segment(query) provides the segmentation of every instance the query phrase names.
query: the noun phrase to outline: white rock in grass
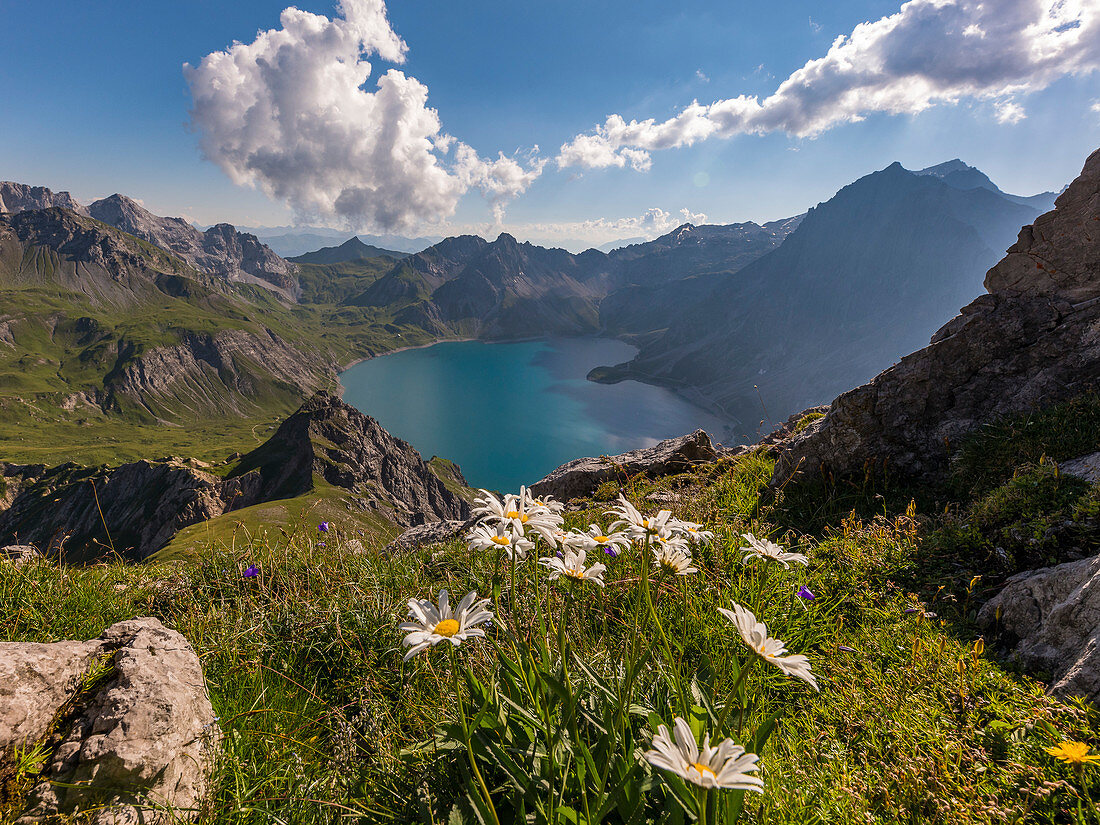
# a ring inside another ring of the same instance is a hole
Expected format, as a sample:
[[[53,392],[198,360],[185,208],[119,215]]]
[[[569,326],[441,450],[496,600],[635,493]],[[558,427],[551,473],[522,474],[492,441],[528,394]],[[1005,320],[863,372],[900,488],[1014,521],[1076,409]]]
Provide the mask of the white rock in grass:
[[[25,809],[15,825],[28,825],[86,811],[86,821],[101,825],[144,823],[159,825],[194,819],[207,792],[212,757],[220,736],[198,658],[184,637],[150,617],[115,623],[97,640],[87,642],[29,643],[0,643],[0,748],[45,741],[50,755],[40,782],[29,793]],[[109,666],[103,678],[89,687],[84,674],[102,664]]]
[[[1025,668],[1048,671],[1052,674],[1051,691],[1060,696],[1084,696],[1094,701],[1100,698],[1100,556],[1089,558],[1018,574],[1010,579],[1000,593],[983,606],[978,617],[979,624],[1016,639],[1013,654]]]

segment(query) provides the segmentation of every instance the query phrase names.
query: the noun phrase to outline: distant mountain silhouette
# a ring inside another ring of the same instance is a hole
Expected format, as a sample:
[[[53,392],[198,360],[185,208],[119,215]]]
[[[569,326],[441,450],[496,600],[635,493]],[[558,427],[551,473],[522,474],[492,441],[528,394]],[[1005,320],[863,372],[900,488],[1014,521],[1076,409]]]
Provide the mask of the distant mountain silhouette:
[[[339,246],[330,246],[288,259],[296,263],[323,264],[330,264],[341,263],[380,257],[389,257],[397,260],[407,257],[409,253],[385,249],[363,243],[357,236],[354,236]]]
[[[982,290],[982,276],[1039,210],[985,185],[964,188],[952,184],[987,179],[950,164],[935,168],[943,172],[912,173],[895,163],[842,189],[833,198],[811,210],[776,250],[732,273],[710,279],[705,290],[677,303],[667,294],[666,327],[642,339],[640,352],[632,362],[596,372],[601,381],[631,378],[674,386],[741,419],[748,434],[765,415],[774,422],[813,404],[828,402],[842,391],[864,381],[905,354],[926,344],[932,333]]]

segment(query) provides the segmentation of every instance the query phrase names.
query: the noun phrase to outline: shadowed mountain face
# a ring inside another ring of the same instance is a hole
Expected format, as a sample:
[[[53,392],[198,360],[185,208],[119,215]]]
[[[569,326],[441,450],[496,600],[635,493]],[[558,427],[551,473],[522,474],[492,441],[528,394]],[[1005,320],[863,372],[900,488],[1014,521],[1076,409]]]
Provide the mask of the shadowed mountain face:
[[[489,243],[477,236],[456,236],[406,258],[362,293],[347,300],[350,305],[394,308],[398,322],[414,324],[439,335],[459,334],[492,339],[519,338],[536,335],[623,334],[642,333],[664,326],[667,305],[654,296],[662,291],[682,296],[709,275],[732,272],[778,246],[799,221],[795,218],[762,227],[753,223],[697,227],[687,224],[654,241],[618,249],[608,254],[591,249],[579,254],[522,243],[506,233]],[[609,300],[615,308],[609,316],[602,308]]]
[[[666,330],[646,340],[634,361],[600,373],[600,379],[638,378],[691,389],[703,400],[745,420],[763,404],[773,421],[831,398],[926,342],[933,331],[981,289],[982,276],[1023,225],[1035,217],[1036,211],[986,188],[958,189],[931,175],[915,175],[896,164],[853,183],[810,212],[777,249],[734,273],[714,277],[703,295],[673,314]]]
[[[115,467],[44,466],[0,464],[0,477],[11,490],[9,500],[0,499],[0,547],[16,540],[34,545],[71,563],[90,562],[116,551],[128,559],[141,560],[165,545],[182,528],[244,507],[310,493],[319,481],[353,493],[355,505],[402,528],[442,519],[463,519],[469,517],[469,503],[447,487],[411,445],[393,437],[375,421],[326,393],[317,393],[285,421],[268,441],[241,459],[227,479],[214,474],[212,466],[189,459],[168,458],[155,461],[139,461]],[[450,476],[455,486],[466,486],[459,469],[451,465]]]
[[[966,434],[997,417],[1015,415],[1062,401],[1100,388],[1100,232],[1100,149],[1087,159],[1081,175],[1057,198],[1057,206],[1020,231],[1017,241],[984,279],[988,293],[980,295],[937,332],[929,345],[911,354],[864,385],[844,393],[834,401],[827,415],[792,440],[777,465],[776,480],[783,481],[797,471],[813,477],[822,466],[838,474],[862,473],[867,461],[887,462],[892,471],[918,475],[936,475],[946,470],[951,452]]]
[[[994,192],[1011,201],[1034,208],[1043,213],[1053,208],[1057,192],[1047,192],[1032,196],[1021,196],[1005,193],[984,173],[958,159],[954,159],[919,171],[914,174],[934,176],[953,188],[964,190],[982,188]]]

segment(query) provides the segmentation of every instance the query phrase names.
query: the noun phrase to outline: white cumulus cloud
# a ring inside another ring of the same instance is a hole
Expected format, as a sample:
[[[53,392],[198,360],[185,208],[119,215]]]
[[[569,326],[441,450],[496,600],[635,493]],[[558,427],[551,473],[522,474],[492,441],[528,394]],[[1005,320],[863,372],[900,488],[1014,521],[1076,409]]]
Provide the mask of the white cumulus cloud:
[[[1092,72],[1100,67],[1100,0],[910,0],[893,15],[857,26],[849,35],[838,37],[824,57],[810,61],[783,81],[772,95],[762,98],[744,95],[703,105],[695,101],[669,120],[629,120],[613,113],[593,133],[580,135],[563,145],[557,159],[559,166],[648,168],[652,151],[687,146],[714,137],[782,132],[801,137],[814,136],[838,124],[859,121],[871,113],[914,114],[935,105],[967,99],[992,100],[996,118],[1003,123],[1016,123],[1027,114],[1014,98],[1043,88],[1062,76]]]
[[[253,185],[290,205],[302,217],[342,221],[358,229],[401,231],[447,219],[465,192],[474,187],[486,196],[499,223],[505,202],[523,192],[541,172],[545,162],[530,154],[521,160],[501,154],[495,159],[484,160],[470,147],[443,132],[437,111],[428,106],[428,88],[396,68],[385,72],[368,88],[373,68],[367,57],[375,56],[390,63],[403,64],[408,45],[391,29],[384,0],[341,0],[334,19],[290,7],[281,12],[280,28],[260,32],[252,43],[233,43],[228,49],[206,55],[197,66],[183,66],[193,99],[192,118],[204,155],[219,165],[235,183]]]

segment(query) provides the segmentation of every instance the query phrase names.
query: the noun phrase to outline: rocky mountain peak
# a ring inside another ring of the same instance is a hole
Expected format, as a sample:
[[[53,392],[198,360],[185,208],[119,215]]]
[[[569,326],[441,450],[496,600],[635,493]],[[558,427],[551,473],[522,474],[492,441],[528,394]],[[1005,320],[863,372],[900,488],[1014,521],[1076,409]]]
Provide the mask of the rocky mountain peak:
[[[869,382],[836,398],[826,416],[793,440],[777,464],[775,481],[783,481],[798,471],[811,476],[824,467],[837,474],[860,472],[867,462],[887,463],[894,472],[930,476],[942,474],[961,438],[986,422],[1067,400],[1100,386],[1100,344],[1095,333],[1100,323],[1100,153],[1100,149],[1086,160],[1082,173],[1058,198],[1056,207],[1024,228],[1004,259],[989,270],[985,282],[989,293],[973,301],[934,335],[930,345],[907,356]]]
[[[240,233],[229,223],[220,223],[202,233],[182,218],[157,216],[126,195],[115,194],[90,204],[89,211],[92,217],[172,253],[202,272],[232,281],[253,283],[280,291],[284,296],[293,299],[297,294],[296,267],[278,256],[253,235]]]
[[[1062,300],[1072,305],[1100,297],[1100,150],[1086,160],[1082,174],[1056,199],[1056,209],[1041,216],[1021,230],[1017,243],[1010,248],[1006,257],[987,273],[985,284],[989,292]]]
[[[54,192],[46,187],[28,185],[4,180],[0,185],[0,213],[10,213],[51,208],[55,207],[65,209],[82,214],[87,214],[87,210],[81,205],[66,191]]]
[[[266,443],[242,458],[232,475],[239,478],[257,470],[262,478],[260,497],[264,499],[293,497],[311,491],[315,475],[333,485],[358,493],[364,506],[380,511],[390,520],[404,527],[440,519],[463,519],[469,516],[469,505],[445,486],[411,445],[390,435],[379,423],[323,390],[315,394],[284,422]]]

